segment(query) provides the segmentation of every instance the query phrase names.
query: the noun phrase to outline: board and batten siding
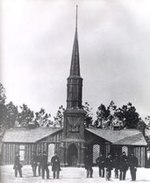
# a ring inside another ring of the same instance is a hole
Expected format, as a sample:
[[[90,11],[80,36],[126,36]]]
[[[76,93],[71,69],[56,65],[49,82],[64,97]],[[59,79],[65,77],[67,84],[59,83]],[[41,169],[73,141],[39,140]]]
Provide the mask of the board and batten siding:
[[[43,151],[49,152],[48,151],[48,144],[52,143],[55,144],[55,149],[58,150],[60,146],[60,144],[59,146],[62,136],[62,132],[58,132],[60,133],[55,133],[35,143],[12,143],[6,142],[2,144],[2,164],[8,165],[10,164],[14,164],[14,161],[16,152],[19,152],[20,156],[20,161],[21,161],[23,165],[30,164],[31,162],[31,160],[32,152],[36,152],[37,156],[39,152],[43,153]]]
[[[138,147],[134,147],[134,153],[135,155],[138,159],[138,166],[143,167],[147,166],[146,165],[146,148],[144,147],[138,146],[140,147],[136,146]]]
[[[22,144],[18,143],[15,144],[11,143],[3,143],[2,148],[2,164],[10,165],[8,164],[14,164],[14,161],[16,152],[19,152],[20,157],[20,161],[24,164],[30,164],[31,160],[31,156],[32,152],[36,150],[36,144],[26,144],[20,143]]]

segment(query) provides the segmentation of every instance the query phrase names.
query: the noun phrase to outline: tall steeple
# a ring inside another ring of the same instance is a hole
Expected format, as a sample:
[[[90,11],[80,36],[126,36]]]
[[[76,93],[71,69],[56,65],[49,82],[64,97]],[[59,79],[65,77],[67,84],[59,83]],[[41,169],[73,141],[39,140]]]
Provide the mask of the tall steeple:
[[[72,56],[71,61],[70,74],[67,80],[68,80],[67,85],[67,109],[70,108],[82,108],[82,78],[80,76],[80,70],[79,53],[78,36],[78,7],[76,4],[76,14],[75,29],[75,33],[73,47]]]
[[[76,4],[76,17],[75,28],[75,32],[74,41],[72,55],[71,65],[70,72],[70,76],[80,76],[80,68],[79,57],[79,53],[78,38],[78,7]]]
[[[83,149],[84,145],[84,128],[85,116],[85,112],[82,108],[82,79],[80,76],[79,54],[78,37],[77,32],[78,25],[77,27],[78,15],[78,7],[76,6],[75,36],[74,39],[72,55],[71,62],[70,73],[68,78],[67,79],[67,107],[65,111],[64,112],[64,119],[63,134],[63,138],[62,145],[63,143],[62,154],[62,158],[64,165],[65,166],[69,165],[70,166],[80,166],[78,167],[84,166],[84,153]]]

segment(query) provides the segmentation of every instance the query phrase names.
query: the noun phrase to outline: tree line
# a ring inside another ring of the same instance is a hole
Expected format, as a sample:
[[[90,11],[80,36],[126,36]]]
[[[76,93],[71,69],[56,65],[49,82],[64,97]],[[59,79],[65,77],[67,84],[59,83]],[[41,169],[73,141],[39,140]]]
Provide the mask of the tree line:
[[[42,126],[45,127],[53,127],[57,126],[62,127],[63,113],[64,109],[62,105],[59,108],[56,114],[57,115],[53,117],[53,121],[51,114],[46,112],[45,109],[41,108],[39,111],[35,112],[28,107],[28,105],[24,104],[20,105],[22,106],[17,106],[11,101],[8,103],[6,103],[6,94],[5,89],[1,83],[0,84],[0,128],[3,129],[7,129],[12,128],[17,126],[18,127],[33,128]]]
[[[90,106],[88,102],[84,102],[83,108],[85,112],[85,123],[84,123],[87,128],[90,126],[97,128],[106,129],[111,129],[116,127],[120,129],[138,129],[143,132],[144,136],[145,134],[145,129],[149,129],[150,127],[150,116],[147,116],[144,122],[136,110],[135,106],[130,102],[125,105],[121,107],[117,107],[113,101],[111,101],[109,105],[105,106],[104,104],[100,104],[100,105],[97,110],[96,115],[96,120],[93,120],[92,108]],[[42,107],[39,111],[35,112],[29,108],[26,104],[22,104],[21,106],[16,106],[12,101],[8,103],[6,103],[6,94],[5,89],[1,83],[0,84],[0,127],[4,128],[5,129],[16,127],[16,126],[30,128],[43,126],[44,127],[54,127],[56,126],[63,127],[64,114],[64,107],[61,105],[58,109],[58,110],[55,117],[54,115],[53,120],[51,114],[46,112]]]

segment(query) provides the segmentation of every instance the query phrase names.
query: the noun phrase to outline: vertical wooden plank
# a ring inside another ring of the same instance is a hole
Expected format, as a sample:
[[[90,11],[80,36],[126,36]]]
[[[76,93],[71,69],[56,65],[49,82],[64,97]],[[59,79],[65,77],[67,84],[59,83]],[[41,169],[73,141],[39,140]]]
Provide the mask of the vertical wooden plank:
[[[29,144],[27,144],[27,164],[31,163],[29,161],[30,157],[30,153]]]
[[[8,144],[6,144],[6,164],[8,164],[8,154],[7,156],[8,150]]]
[[[145,161],[146,163],[145,159],[146,161],[145,152],[145,147],[141,147],[141,167],[145,167]]]
[[[10,164],[12,164],[12,144],[10,144]]]
[[[12,165],[14,163],[15,153],[15,144],[13,144],[13,153],[12,154],[13,158],[12,156],[13,160]]]
[[[4,142],[3,147],[3,151],[2,158],[3,164],[6,164],[6,146]]]

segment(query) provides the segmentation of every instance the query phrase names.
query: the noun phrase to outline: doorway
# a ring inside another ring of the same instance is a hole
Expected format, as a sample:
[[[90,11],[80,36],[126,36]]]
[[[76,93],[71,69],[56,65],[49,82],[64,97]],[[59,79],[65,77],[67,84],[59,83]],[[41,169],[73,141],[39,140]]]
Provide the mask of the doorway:
[[[73,144],[71,144],[68,149],[67,157],[67,161],[69,166],[77,166],[78,155],[78,151],[76,146]]]

